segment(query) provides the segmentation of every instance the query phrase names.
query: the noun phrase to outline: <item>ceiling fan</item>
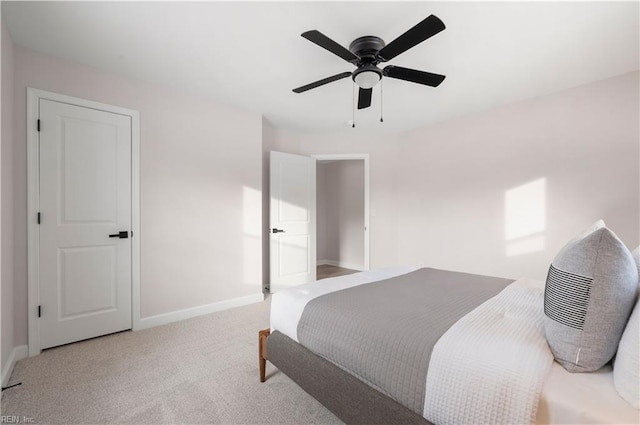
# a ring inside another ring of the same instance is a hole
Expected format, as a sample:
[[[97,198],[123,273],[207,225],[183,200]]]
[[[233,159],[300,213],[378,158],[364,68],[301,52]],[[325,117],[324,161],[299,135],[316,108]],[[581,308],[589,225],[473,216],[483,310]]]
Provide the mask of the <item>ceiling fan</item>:
[[[388,61],[447,28],[436,15],[431,15],[386,45],[382,39],[376,36],[365,36],[355,39],[347,49],[318,31],[313,30],[302,33],[301,36],[356,66],[356,70],[352,72],[345,72],[293,89],[294,93],[301,93],[350,76],[359,87],[358,104],[358,109],[370,107],[373,88],[384,76],[434,87],[439,86],[446,77],[442,75],[390,65],[381,69],[376,66],[380,63]]]

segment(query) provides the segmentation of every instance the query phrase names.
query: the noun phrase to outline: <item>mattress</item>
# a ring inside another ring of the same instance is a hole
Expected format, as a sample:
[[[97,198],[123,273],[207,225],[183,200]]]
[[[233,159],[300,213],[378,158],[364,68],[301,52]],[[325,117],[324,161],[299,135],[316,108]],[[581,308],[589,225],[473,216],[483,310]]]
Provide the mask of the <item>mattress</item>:
[[[541,424],[550,423],[564,424],[573,423],[639,423],[638,412],[618,395],[613,386],[611,366],[608,366],[595,373],[581,374],[570,374],[558,364],[554,362],[550,372],[545,382],[539,404],[536,422]],[[306,305],[312,300],[322,295],[344,289],[401,275],[417,269],[413,267],[390,267],[329,279],[300,286],[274,295],[272,299],[271,322],[272,331],[278,330],[298,343],[297,326]],[[543,287],[545,283],[537,282]]]

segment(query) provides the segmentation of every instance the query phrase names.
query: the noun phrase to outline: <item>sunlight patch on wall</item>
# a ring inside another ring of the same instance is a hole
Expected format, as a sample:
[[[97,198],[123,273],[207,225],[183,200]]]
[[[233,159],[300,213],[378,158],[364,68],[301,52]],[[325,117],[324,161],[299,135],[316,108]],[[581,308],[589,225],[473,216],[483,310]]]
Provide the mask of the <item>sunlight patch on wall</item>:
[[[541,178],[506,191],[505,196],[505,227],[506,255],[510,257],[544,250],[545,244],[545,237],[543,233],[546,229],[546,178]]]

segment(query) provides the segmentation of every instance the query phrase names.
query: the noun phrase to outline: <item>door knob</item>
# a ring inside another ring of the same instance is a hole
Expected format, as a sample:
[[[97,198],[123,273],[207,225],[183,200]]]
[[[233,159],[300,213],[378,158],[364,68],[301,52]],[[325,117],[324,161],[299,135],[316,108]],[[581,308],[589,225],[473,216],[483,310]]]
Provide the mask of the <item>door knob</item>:
[[[272,233],[284,233],[285,231],[285,230],[274,228],[272,229]]]
[[[121,239],[130,237],[129,236],[129,232],[127,231],[121,231],[118,233],[109,235],[110,238],[121,238]]]

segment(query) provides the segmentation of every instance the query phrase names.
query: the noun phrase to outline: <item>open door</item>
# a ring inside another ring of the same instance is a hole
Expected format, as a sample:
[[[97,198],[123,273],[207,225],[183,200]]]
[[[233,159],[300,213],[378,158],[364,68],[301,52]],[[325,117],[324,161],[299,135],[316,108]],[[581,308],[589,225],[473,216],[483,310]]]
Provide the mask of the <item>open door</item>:
[[[282,289],[316,280],[316,159],[308,157],[272,151],[270,157],[270,289],[272,293]]]

